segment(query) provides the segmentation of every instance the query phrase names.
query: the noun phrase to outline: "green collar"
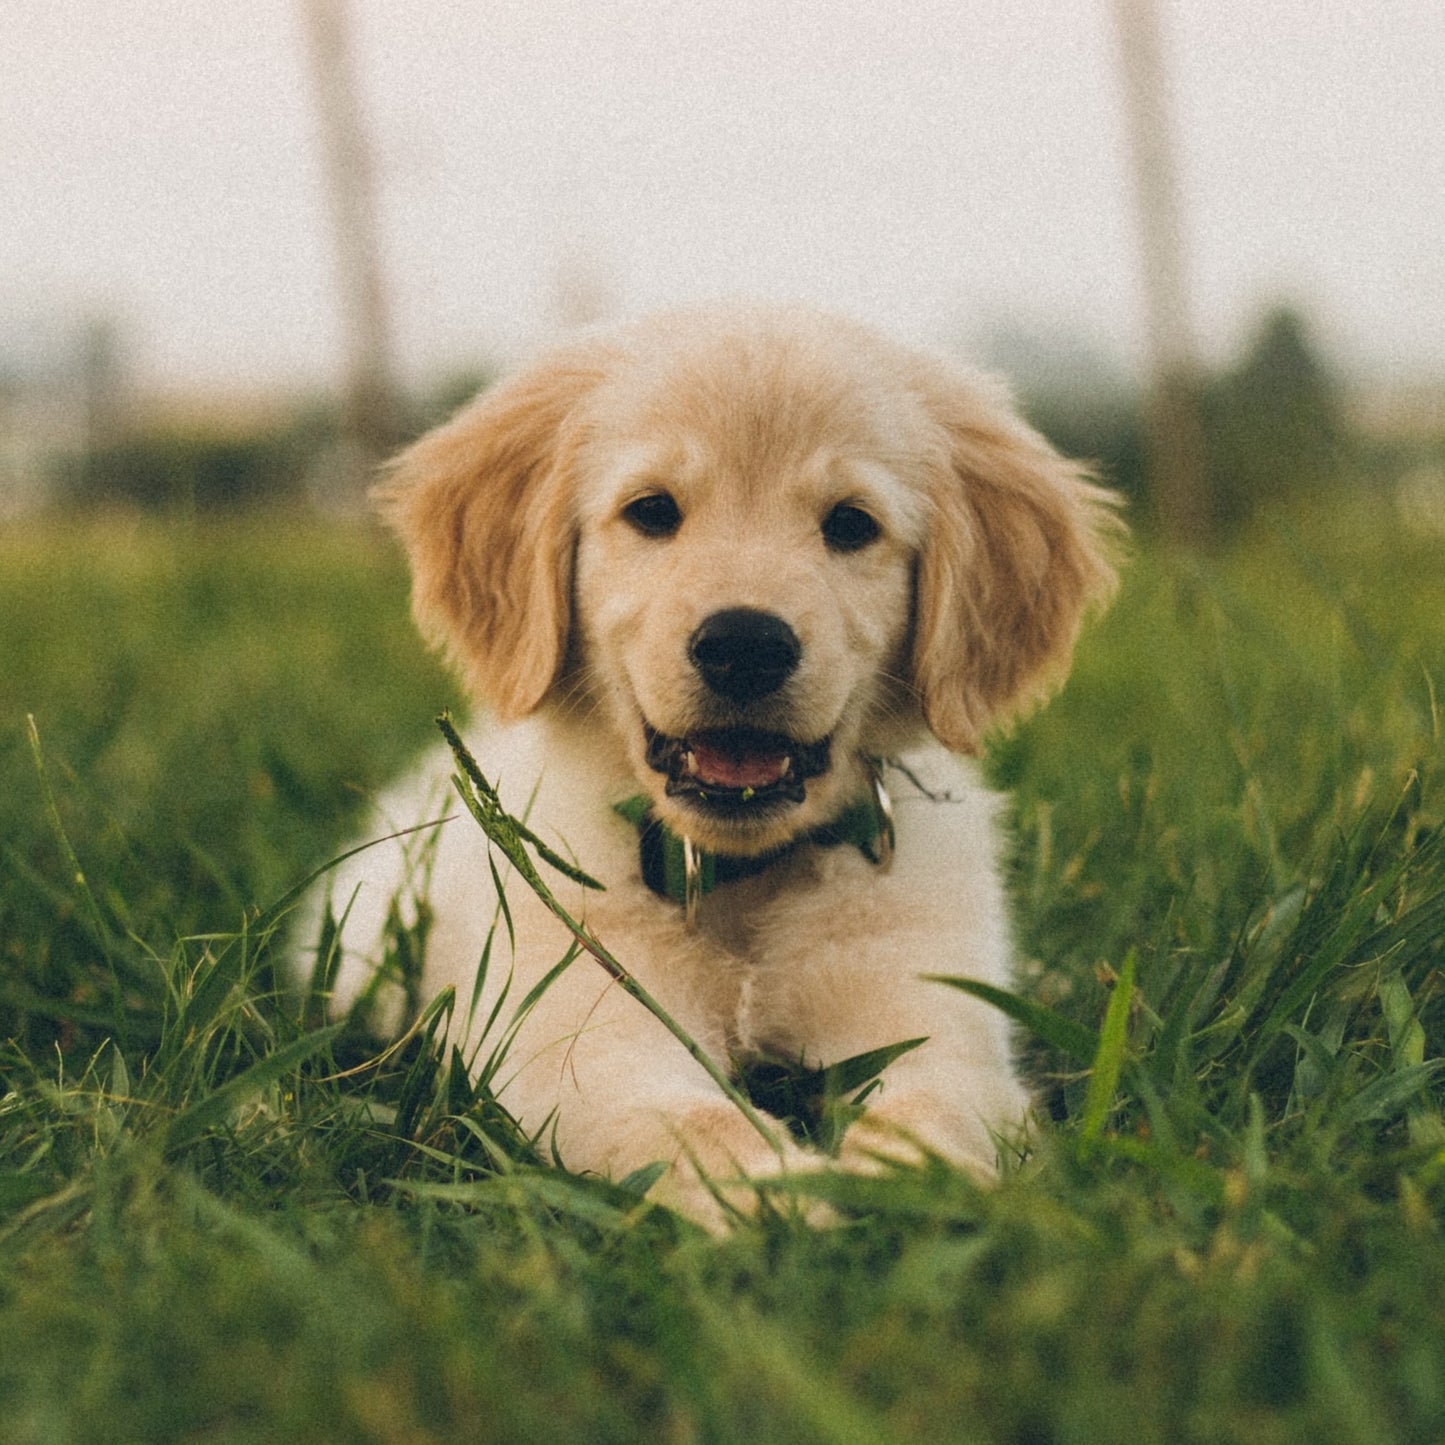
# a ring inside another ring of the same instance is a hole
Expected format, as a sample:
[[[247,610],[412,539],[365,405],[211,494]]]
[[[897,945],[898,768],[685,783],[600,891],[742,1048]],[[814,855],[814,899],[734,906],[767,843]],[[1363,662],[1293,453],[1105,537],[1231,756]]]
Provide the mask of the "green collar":
[[[852,844],[877,866],[885,869],[891,861],[895,837],[891,800],[882,781],[880,761],[870,759],[870,792],[854,801],[838,818],[777,849],[747,858],[713,854],[697,847],[690,838],[674,833],[653,816],[648,798],[639,794],[614,804],[614,810],[638,829],[642,878],[653,891],[683,906],[689,927],[695,922],[699,900],[721,884],[759,875],[789,855],[803,842],[828,847]]]

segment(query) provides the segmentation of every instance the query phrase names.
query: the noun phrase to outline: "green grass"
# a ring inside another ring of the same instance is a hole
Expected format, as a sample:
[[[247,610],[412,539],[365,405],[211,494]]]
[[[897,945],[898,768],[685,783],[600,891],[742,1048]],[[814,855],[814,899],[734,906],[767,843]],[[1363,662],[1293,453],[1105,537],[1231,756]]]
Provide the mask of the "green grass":
[[[361,797],[435,737],[431,719],[455,694],[412,639],[400,566],[379,540],[299,517],[195,528],[58,523],[0,534],[0,1437],[19,1442],[182,1439],[1175,1442],[1445,1440],[1445,808],[1441,796],[1445,583],[1439,540],[1399,534],[1385,515],[1363,508],[1262,529],[1208,564],[1139,554],[1115,610],[1089,633],[1066,694],[991,751],[992,774],[1015,793],[1013,874],[1023,965],[1019,998],[1044,1116],[1033,1155],[989,1194],[941,1165],[880,1180],[820,1182],[845,1222],[813,1231],[778,1200],[724,1241],[700,1235],[636,1193],[542,1168],[497,1108],[423,1034],[383,1062],[274,994],[286,895],[345,838]]]

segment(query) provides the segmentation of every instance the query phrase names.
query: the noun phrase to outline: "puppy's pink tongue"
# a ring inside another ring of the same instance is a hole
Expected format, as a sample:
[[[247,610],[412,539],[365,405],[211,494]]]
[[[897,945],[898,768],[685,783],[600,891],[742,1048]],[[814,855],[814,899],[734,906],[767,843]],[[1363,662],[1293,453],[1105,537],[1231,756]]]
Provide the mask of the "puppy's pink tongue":
[[[788,754],[781,751],[729,751],[699,740],[689,740],[689,749],[697,778],[702,782],[720,787],[757,789],[778,782],[785,774],[789,759]]]

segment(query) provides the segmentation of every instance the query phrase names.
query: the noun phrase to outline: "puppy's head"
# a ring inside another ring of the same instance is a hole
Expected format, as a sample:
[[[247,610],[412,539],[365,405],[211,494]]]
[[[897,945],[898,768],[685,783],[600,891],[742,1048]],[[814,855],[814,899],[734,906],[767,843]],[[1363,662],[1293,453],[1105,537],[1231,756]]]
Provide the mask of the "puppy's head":
[[[860,327],[804,311],[767,309],[670,315],[559,351],[496,388],[403,455],[382,498],[413,559],[415,610],[424,629],[450,649],[477,697],[505,721],[544,707],[571,711],[607,731],[662,820],[716,852],[764,852],[835,817],[863,788],[867,758],[898,749],[925,727],[952,749],[976,752],[985,729],[1029,701],[1066,668],[1083,610],[1113,585],[1107,545],[1116,527],[1109,497],[1029,431],[985,385],[937,360],[898,348]]]

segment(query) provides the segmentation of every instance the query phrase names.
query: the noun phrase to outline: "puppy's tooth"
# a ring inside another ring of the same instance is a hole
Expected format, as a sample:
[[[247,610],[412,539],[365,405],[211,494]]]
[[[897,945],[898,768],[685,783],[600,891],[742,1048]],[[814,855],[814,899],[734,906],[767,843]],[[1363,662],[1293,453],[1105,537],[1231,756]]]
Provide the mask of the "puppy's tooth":
[[[695,755],[692,751],[688,750],[684,755],[684,769],[689,776],[697,776],[699,770]]]
[[[780,774],[780,779],[788,779],[793,775],[794,763],[793,757],[789,756],[784,758]]]

